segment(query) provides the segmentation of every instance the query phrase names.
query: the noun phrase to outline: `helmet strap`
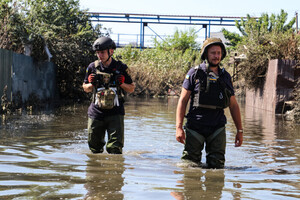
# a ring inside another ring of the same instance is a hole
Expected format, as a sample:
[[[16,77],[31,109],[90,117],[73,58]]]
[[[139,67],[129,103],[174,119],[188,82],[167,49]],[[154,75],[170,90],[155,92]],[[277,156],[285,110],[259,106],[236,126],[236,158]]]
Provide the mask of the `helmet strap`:
[[[107,49],[108,57],[108,59],[104,62],[107,62],[111,57],[109,50],[110,49]]]
[[[103,64],[108,62],[109,60],[112,56],[110,55],[109,48],[108,50],[107,48],[108,58],[107,60],[103,62]]]

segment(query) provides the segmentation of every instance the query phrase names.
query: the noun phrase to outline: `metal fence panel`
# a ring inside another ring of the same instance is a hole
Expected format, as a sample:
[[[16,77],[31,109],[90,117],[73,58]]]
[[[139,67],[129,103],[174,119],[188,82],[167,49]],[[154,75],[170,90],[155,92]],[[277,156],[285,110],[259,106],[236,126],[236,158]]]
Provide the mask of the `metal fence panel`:
[[[34,61],[31,57],[20,54],[14,54],[13,59],[13,71],[12,82],[13,94],[15,94],[19,91],[22,96],[22,100],[23,102],[27,101],[30,95],[34,94],[41,99],[45,100],[46,99],[53,99],[55,94],[55,65],[50,62],[42,62]]]
[[[56,66],[51,62],[41,62],[35,61],[32,57],[21,54],[18,54],[8,50],[0,49],[0,96],[2,96],[4,87],[7,86],[7,96],[9,101],[19,100],[14,98],[15,95],[20,94],[22,98],[23,103],[27,101],[30,95],[34,94],[41,100],[51,100],[55,98],[57,90],[56,89]]]
[[[13,52],[8,50],[2,49],[0,49],[0,96],[2,96],[4,87],[7,86],[7,94],[8,100],[11,100],[12,96],[12,92],[11,87],[12,83],[11,76],[12,66],[12,62]]]

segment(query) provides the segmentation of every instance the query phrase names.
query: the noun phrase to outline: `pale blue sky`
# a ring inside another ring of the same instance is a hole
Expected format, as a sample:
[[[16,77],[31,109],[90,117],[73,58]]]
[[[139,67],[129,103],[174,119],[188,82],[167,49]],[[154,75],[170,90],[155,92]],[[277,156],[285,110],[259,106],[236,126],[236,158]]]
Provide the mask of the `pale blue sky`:
[[[183,15],[212,16],[246,16],[247,14],[258,17],[263,13],[273,14],[279,14],[281,9],[288,13],[289,20],[296,15],[295,13],[300,11],[300,0],[243,0],[245,1],[237,0],[205,0],[207,1],[199,0],[163,0],[80,0],[81,9],[87,9],[92,12],[102,12],[125,13],[154,14]],[[140,34],[140,24],[118,23],[101,23],[108,28],[112,28],[113,34],[121,33]],[[158,35],[172,35],[177,28],[180,30],[187,30],[192,26],[177,25],[179,26],[163,25],[151,25],[151,27]],[[211,27],[211,32],[216,32],[220,31],[222,27],[218,26]],[[145,34],[154,34],[151,30],[146,28],[145,30]],[[199,32],[199,38],[204,37],[204,29]],[[239,32],[234,28],[224,27],[234,32]],[[195,27],[196,31],[201,27]],[[114,35],[111,36],[114,40]]]

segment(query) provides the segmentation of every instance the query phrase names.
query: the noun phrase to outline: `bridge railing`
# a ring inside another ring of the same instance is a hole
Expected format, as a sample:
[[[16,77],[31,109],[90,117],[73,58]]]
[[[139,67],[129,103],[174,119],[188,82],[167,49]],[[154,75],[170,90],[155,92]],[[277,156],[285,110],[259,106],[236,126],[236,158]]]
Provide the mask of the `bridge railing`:
[[[160,24],[181,25],[189,25],[196,26],[194,25],[201,26],[205,31],[205,38],[210,37],[211,26],[235,26],[236,21],[240,21],[242,17],[224,16],[196,16],[174,15],[165,15],[147,14],[125,13],[116,13],[86,12],[89,16],[90,21],[95,22],[104,23],[102,22],[115,23],[140,23],[140,30],[139,45],[142,49],[146,46],[145,41],[146,43],[145,36],[145,27],[149,28],[156,34],[149,26],[151,24]]]
[[[130,45],[133,47],[140,47],[141,34],[135,34],[117,33],[111,33],[110,36],[115,42],[118,48],[119,47],[124,47],[128,45]],[[153,48],[154,46],[154,39],[161,41],[161,38],[164,38],[163,39],[168,37],[168,35],[160,35],[160,37],[156,36],[158,35],[150,34],[145,34],[144,37],[144,47],[147,48]]]

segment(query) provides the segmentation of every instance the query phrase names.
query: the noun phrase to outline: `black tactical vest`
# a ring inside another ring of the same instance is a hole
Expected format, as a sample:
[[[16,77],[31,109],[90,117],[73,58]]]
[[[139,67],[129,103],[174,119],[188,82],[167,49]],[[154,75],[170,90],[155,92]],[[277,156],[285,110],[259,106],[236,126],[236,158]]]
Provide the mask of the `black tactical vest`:
[[[95,102],[97,97],[101,94],[103,93],[103,98],[105,102],[106,95],[110,95],[110,97],[112,92],[111,89],[113,89],[113,90],[118,97],[119,101],[122,101],[119,103],[123,103],[124,101],[124,93],[123,93],[121,88],[116,83],[116,76],[121,73],[117,69],[112,73],[101,72],[99,68],[100,66],[99,67],[100,64],[98,60],[97,60],[93,63],[95,63],[96,72],[96,76],[97,84],[96,83],[97,90],[93,91],[93,95],[92,99],[94,103]],[[97,92],[100,91],[101,91],[101,93]]]
[[[212,72],[210,72],[207,74],[201,69],[197,66],[194,79],[195,81],[195,86],[199,81],[199,85],[198,92],[194,94],[193,101],[193,106],[197,108],[219,109],[223,109],[229,106],[230,102],[231,93],[230,91],[226,86],[223,80]]]

